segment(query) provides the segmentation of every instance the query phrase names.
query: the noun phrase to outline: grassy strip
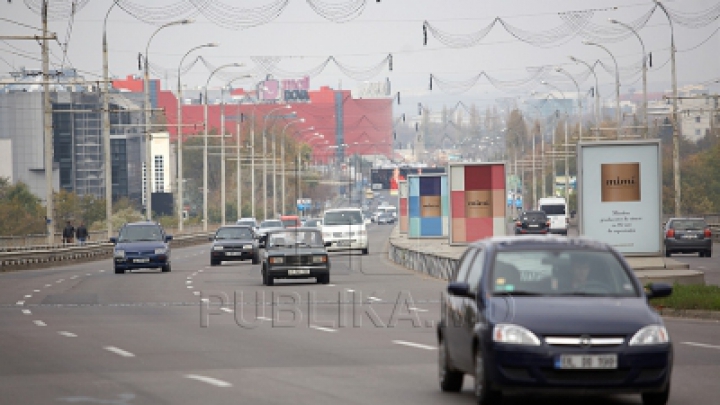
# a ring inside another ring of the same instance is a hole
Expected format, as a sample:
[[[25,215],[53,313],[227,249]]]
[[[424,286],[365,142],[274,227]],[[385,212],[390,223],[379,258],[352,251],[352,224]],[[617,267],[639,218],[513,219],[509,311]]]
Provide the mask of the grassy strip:
[[[651,300],[651,304],[657,308],[670,308],[682,310],[703,310],[720,311],[720,286],[712,285],[686,285],[674,284],[672,294],[668,297],[660,298]]]

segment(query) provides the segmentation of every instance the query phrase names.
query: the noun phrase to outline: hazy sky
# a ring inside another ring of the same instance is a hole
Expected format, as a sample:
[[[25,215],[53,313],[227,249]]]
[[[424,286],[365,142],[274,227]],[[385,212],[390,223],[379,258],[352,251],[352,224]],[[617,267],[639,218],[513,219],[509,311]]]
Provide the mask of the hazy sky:
[[[140,21],[119,7],[111,10],[107,26],[110,72],[115,78],[139,73],[137,55],[144,50],[152,33],[159,25],[172,19],[194,18],[193,24],[164,28],[153,38],[149,52],[151,64],[165,70],[169,81],[163,88],[176,86],[175,73],[181,58],[193,46],[216,41],[221,47],[195,51],[215,67],[234,62],[243,63],[244,67],[214,76],[210,86],[216,89],[233,77],[249,71],[256,73],[258,56],[273,57],[278,67],[294,76],[312,70],[332,55],[343,65],[360,70],[371,70],[389,54],[393,55],[393,71],[384,66],[368,81],[391,81],[393,94],[400,91],[402,103],[395,112],[417,111],[417,100],[434,107],[459,102],[485,104],[499,97],[528,97],[531,90],[547,91],[539,80],[517,88],[496,88],[484,76],[471,88],[461,93],[452,92],[441,84],[466,81],[483,71],[497,80],[521,80],[529,77],[533,67],[560,65],[576,76],[587,69],[567,59],[570,54],[591,63],[598,59],[612,68],[613,62],[601,48],[582,44],[581,36],[567,37],[560,41],[534,45],[517,39],[498,23],[477,45],[461,48],[450,48],[428,32],[428,44],[423,46],[423,20],[449,34],[463,35],[480,31],[498,17],[538,42],[553,29],[568,29],[558,13],[594,9],[592,13],[574,13],[591,16],[589,22],[595,31],[616,28],[607,19],[612,18],[625,22],[634,21],[653,8],[654,2],[647,0],[382,0],[366,0],[359,16],[346,22],[333,22],[321,16],[323,5],[363,5],[362,0],[254,0],[250,1],[170,0],[120,0],[120,4],[144,9],[144,15],[152,16],[150,8],[175,4],[175,12],[154,16],[155,25]],[[54,15],[49,28],[58,34],[61,43],[68,43],[64,65],[78,68],[87,79],[98,79],[102,73],[101,43],[103,19],[112,2],[108,0],[76,1],[87,4],[71,19],[68,14],[72,0],[50,0]],[[681,84],[706,82],[720,77],[720,42],[719,23],[717,19],[702,27],[691,29],[681,25],[675,25],[678,79]],[[652,91],[670,88],[670,64],[665,62],[669,59],[670,29],[665,15],[658,8],[639,33],[653,57],[653,66],[648,75]],[[0,35],[35,35],[40,31],[10,21],[38,28],[42,23],[36,9],[42,0],[13,0],[0,2]],[[633,87],[640,92],[642,84],[638,69],[642,56],[637,37],[631,36],[621,41],[603,43],[615,55],[620,66],[622,93]],[[0,41],[0,76],[19,67],[40,68],[40,48],[36,41]],[[321,73],[310,76],[311,88],[326,85],[356,90],[360,81],[343,73],[335,64],[329,63]],[[251,19],[250,14],[235,12],[241,8],[283,4],[278,16],[261,25],[243,29],[239,18]],[[718,5],[719,0],[664,1],[668,8],[691,15]],[[181,77],[188,89],[203,86],[211,71],[199,63]],[[597,71],[602,96],[614,95],[614,75],[599,67]],[[574,85],[562,75],[553,73],[544,78],[569,93],[575,92]],[[56,42],[53,46],[53,68],[63,59],[63,49]],[[595,83],[590,75],[579,85],[584,93]],[[192,5],[213,4],[202,14]],[[431,92],[428,87],[431,73],[437,77]],[[234,84],[250,87],[248,81]]]

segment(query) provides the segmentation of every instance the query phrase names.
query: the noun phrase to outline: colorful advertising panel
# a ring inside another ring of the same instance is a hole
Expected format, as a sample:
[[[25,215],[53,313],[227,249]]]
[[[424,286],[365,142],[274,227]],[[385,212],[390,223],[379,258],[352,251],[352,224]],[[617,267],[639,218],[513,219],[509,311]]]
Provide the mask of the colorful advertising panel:
[[[409,193],[408,184],[407,180],[402,180],[398,182],[398,205],[399,213],[398,217],[399,223],[399,232],[404,234],[408,232],[408,197]]]
[[[458,245],[467,244],[480,239],[495,236],[503,236],[507,234],[506,199],[508,192],[506,182],[506,168],[505,163],[450,163],[448,172],[450,189],[449,220],[449,227],[450,245]]]
[[[447,175],[443,174],[439,175],[409,175],[407,180],[408,194],[408,236],[412,238],[431,237],[446,237],[448,233],[448,198]]]
[[[581,142],[578,147],[578,222],[580,235],[607,243],[625,255],[648,256],[662,255],[662,188],[661,145],[659,140],[629,141]]]

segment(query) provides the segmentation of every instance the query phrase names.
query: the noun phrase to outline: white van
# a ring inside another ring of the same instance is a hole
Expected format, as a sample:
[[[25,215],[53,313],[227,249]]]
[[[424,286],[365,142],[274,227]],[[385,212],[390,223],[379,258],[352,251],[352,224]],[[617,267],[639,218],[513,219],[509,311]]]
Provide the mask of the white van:
[[[550,233],[566,235],[568,231],[569,219],[567,213],[567,203],[564,197],[547,197],[538,199],[538,209],[545,212],[550,222]]]
[[[326,247],[328,251],[350,250],[360,250],[364,256],[369,252],[368,248],[369,244],[365,222],[361,210],[356,208],[339,208],[335,209],[326,210],[323,218],[322,231],[324,242],[330,242],[330,246]]]

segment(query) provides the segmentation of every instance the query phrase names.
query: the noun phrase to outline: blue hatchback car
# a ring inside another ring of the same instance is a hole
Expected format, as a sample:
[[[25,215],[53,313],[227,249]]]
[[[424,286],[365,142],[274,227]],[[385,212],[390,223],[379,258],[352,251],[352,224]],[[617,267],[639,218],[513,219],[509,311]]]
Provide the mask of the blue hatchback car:
[[[160,268],[164,272],[171,272],[171,251],[169,242],[174,238],[170,235],[166,235],[163,229],[159,224],[152,222],[136,222],[126,224],[120,229],[118,237],[114,237],[109,240],[115,244],[113,254],[114,270],[116,274],[122,274],[127,270],[146,268]]]
[[[465,373],[474,377],[473,389],[479,404],[499,403],[503,393],[545,392],[555,394],[574,393],[600,395],[619,393],[641,393],[644,405],[663,405],[668,401],[673,358],[671,341],[660,315],[649,306],[648,299],[670,295],[672,288],[664,284],[650,284],[644,288],[621,255],[609,245],[589,240],[538,236],[485,239],[471,244],[463,255],[447,288],[448,293],[442,301],[441,321],[438,326],[439,354],[439,380],[442,391],[460,391]]]

